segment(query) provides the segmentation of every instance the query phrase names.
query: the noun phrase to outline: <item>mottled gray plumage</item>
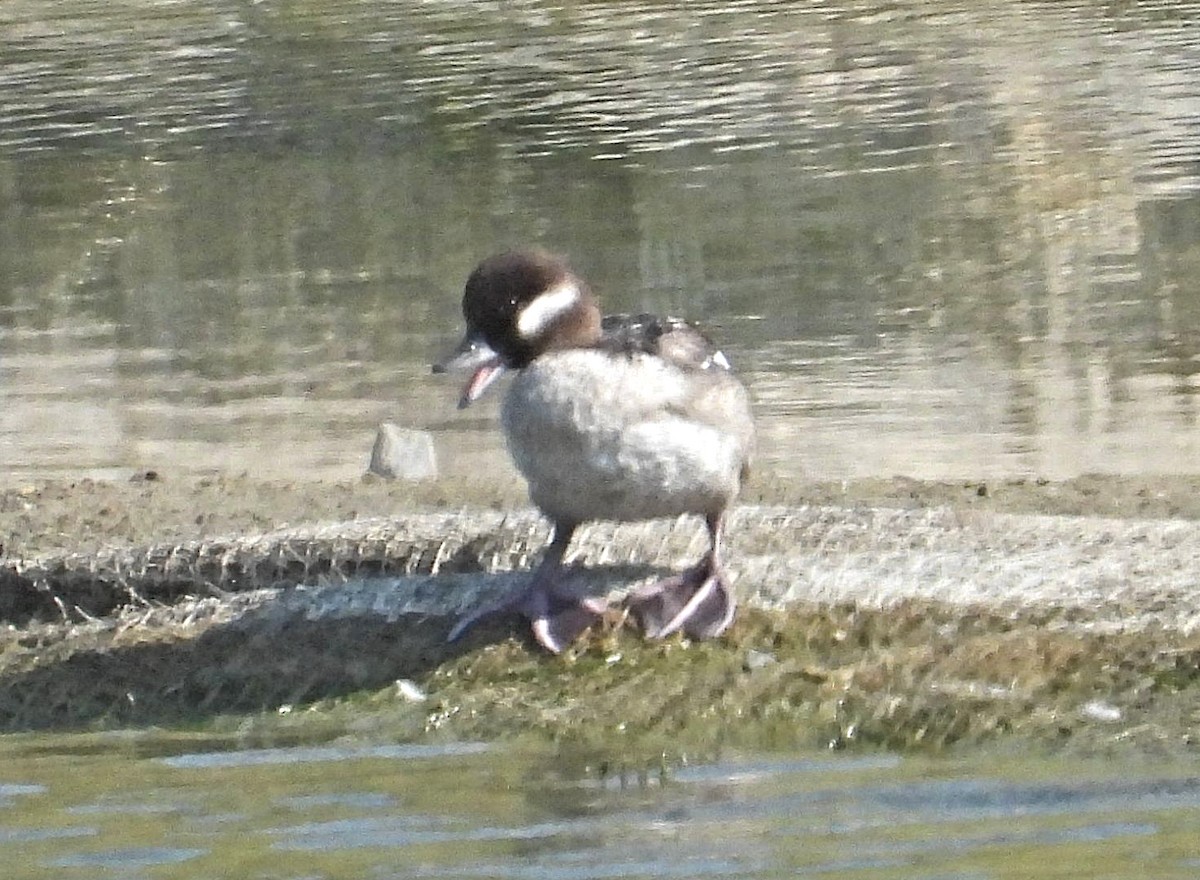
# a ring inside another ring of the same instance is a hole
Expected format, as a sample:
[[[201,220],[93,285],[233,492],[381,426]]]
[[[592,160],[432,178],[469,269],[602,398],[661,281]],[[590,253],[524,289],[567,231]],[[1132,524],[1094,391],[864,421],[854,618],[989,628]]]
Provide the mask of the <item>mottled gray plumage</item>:
[[[641,352],[619,357],[598,349],[570,349],[550,352],[536,360],[516,377],[502,407],[502,423],[513,461],[529,482],[531,500],[552,519],[582,522],[595,519],[637,520],[686,514],[717,515],[736,498],[754,437],[744,387],[724,369],[702,373]]]

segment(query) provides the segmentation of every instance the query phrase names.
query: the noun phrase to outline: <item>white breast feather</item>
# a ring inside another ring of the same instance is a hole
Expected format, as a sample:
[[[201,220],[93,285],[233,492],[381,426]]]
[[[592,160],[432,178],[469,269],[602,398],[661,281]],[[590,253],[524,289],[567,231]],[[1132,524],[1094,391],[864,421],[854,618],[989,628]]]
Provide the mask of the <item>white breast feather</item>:
[[[721,511],[735,497],[746,451],[737,431],[725,431],[687,416],[688,383],[696,377],[656,358],[645,356],[613,356],[602,352],[579,350],[545,355],[517,376],[504,402],[502,419],[510,451],[517,466],[529,481],[531,498],[548,516],[583,521],[594,519],[632,520]]]

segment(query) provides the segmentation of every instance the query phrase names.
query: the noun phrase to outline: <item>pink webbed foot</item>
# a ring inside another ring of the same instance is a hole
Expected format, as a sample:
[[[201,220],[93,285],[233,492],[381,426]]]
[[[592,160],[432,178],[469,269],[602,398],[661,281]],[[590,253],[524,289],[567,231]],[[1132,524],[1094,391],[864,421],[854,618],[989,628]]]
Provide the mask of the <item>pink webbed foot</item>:
[[[530,621],[535,640],[552,653],[560,653],[587,629],[601,618],[607,606],[603,599],[582,595],[571,587],[569,570],[556,567],[552,572],[538,570],[530,584],[500,599],[479,608],[461,618],[446,637],[449,642],[457,641],[472,627],[486,618],[505,613],[518,613]]]
[[[571,590],[568,583],[558,580],[547,588],[533,588],[526,594],[517,610],[531,621],[533,634],[539,643],[552,653],[560,653],[586,630],[601,619],[607,606],[602,598],[585,596]]]
[[[628,597],[627,604],[638,619],[647,637],[656,639],[663,638],[681,630],[693,638],[706,639],[721,635],[731,625],[736,609],[736,602],[722,572],[709,556],[696,566],[680,574],[640,588]]]
[[[454,642],[473,626],[485,618],[504,613],[518,613],[530,621],[535,639],[545,648],[555,654],[560,653],[589,627],[600,619],[606,609],[604,599],[588,596],[572,582],[575,569],[562,567],[561,561],[574,529],[572,525],[558,524],[546,555],[526,586],[478,609],[461,618],[447,635],[447,641]]]

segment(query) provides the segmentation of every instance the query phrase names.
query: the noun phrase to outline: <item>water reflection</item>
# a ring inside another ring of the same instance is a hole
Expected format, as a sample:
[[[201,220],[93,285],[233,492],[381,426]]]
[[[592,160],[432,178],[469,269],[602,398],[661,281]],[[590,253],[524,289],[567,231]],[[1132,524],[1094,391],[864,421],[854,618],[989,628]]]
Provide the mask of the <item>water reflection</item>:
[[[0,209],[0,463],[11,474],[237,469],[269,476],[354,476],[363,470],[375,425],[384,418],[436,431],[448,472],[507,466],[490,425],[453,421],[454,392],[425,375],[428,358],[454,333],[460,282],[479,255],[513,242],[539,241],[570,253],[613,310],[676,311],[708,321],[748,376],[762,421],[762,468],[786,476],[849,477],[900,473],[928,477],[1178,472],[1200,468],[1196,396],[1200,341],[1200,88],[1200,4],[966,3],[694,3],[676,9],[629,1],[563,7],[550,2],[371,7],[333,1],[313,10],[275,3],[98,9],[74,0],[48,19],[40,4],[19,0],[1,10]]]

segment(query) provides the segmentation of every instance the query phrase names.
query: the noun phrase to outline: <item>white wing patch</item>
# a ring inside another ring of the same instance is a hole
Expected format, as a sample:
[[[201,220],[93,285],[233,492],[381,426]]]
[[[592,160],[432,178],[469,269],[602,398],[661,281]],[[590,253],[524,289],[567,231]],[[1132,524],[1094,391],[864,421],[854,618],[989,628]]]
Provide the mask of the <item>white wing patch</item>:
[[[718,350],[709,355],[701,364],[701,369],[708,369],[714,366],[726,371],[732,371],[732,365],[726,356],[722,351]]]
[[[542,292],[522,309],[517,317],[516,328],[520,337],[526,340],[536,339],[558,318],[575,307],[581,297],[582,293],[576,281],[572,279],[567,279]]]

